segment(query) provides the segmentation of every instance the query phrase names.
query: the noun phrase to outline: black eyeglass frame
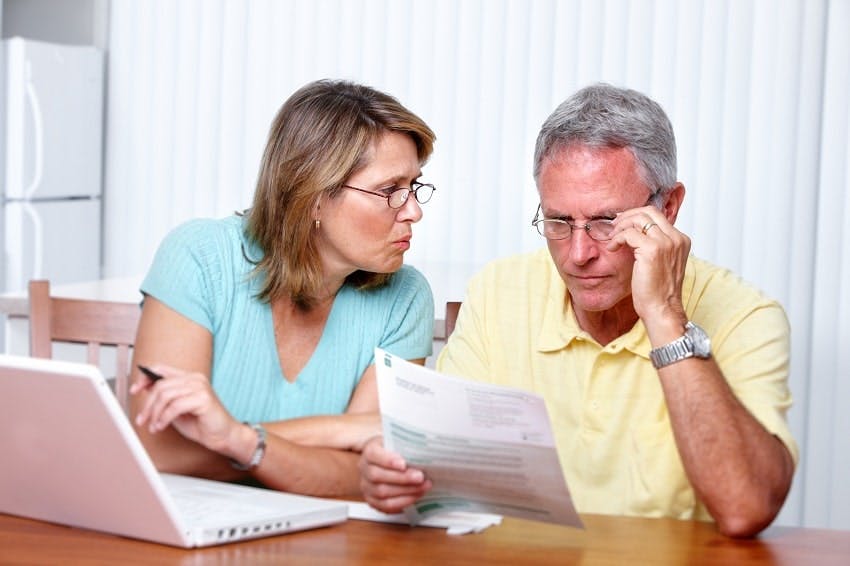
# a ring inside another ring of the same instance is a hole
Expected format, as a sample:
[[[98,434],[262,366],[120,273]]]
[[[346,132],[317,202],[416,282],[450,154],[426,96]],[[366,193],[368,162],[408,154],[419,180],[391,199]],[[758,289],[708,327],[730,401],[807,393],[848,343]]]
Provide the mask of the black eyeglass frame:
[[[389,208],[397,210],[403,207],[408,201],[410,194],[413,194],[414,198],[420,205],[429,202],[437,189],[433,184],[425,183],[413,182],[410,187],[401,187],[397,188],[388,194],[384,194],[344,184],[341,188],[346,188],[387,199],[386,200]],[[398,206],[392,206],[392,198],[400,192],[404,192],[405,196]],[[427,198],[419,198],[419,189],[426,188],[430,189]]]

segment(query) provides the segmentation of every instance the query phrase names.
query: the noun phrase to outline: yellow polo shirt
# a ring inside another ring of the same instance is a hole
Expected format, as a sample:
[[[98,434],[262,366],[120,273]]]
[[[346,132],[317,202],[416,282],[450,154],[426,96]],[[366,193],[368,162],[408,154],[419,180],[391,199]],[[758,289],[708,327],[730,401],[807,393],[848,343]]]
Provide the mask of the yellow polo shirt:
[[[688,482],[676,447],[659,378],[648,357],[650,345],[643,323],[639,320],[631,330],[603,347],[578,327],[564,283],[545,249],[492,262],[471,280],[454,332],[437,360],[437,368],[444,373],[531,390],[543,396],[554,428],[559,455],[570,491],[579,512],[712,520]],[[683,285],[683,301],[688,317],[705,330],[712,340],[712,353],[735,394],[764,427],[781,439],[797,462],[798,450],[784,417],[792,402],[787,383],[789,364],[789,324],[781,306],[728,271],[693,257],[688,260]]]

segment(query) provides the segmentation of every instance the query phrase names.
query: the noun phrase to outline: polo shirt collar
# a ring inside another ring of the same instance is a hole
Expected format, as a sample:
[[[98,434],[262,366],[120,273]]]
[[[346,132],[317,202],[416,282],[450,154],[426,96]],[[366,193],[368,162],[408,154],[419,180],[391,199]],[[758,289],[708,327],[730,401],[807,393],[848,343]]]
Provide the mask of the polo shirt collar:
[[[544,304],[546,305],[542,320],[542,324],[537,340],[537,350],[541,352],[552,352],[567,348],[577,340],[595,342],[590,335],[579,327],[566,286],[550,258],[548,293]],[[628,332],[606,345],[605,349],[614,353],[626,349],[647,359],[651,347],[645,327],[639,319]],[[695,271],[692,261],[687,261],[682,288],[683,300],[686,310],[694,287]]]

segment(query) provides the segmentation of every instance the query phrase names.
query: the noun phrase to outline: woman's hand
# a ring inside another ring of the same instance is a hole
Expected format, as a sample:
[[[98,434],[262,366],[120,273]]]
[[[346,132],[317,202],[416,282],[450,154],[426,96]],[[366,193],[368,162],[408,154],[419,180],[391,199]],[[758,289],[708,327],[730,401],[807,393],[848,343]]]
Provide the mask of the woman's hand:
[[[387,513],[397,513],[415,502],[431,489],[432,484],[421,470],[407,467],[406,463],[402,457],[384,448],[382,437],[374,437],[365,444],[359,462],[361,491],[367,503],[378,510]]]
[[[183,371],[167,365],[154,365],[149,368],[163,377],[153,383],[150,378],[141,376],[131,386],[131,395],[146,391],[147,395],[135,419],[136,425],[147,428],[150,433],[154,434],[172,426],[183,436],[209,449],[233,458],[239,450],[243,426],[228,413],[214,393],[209,379],[201,373]]]

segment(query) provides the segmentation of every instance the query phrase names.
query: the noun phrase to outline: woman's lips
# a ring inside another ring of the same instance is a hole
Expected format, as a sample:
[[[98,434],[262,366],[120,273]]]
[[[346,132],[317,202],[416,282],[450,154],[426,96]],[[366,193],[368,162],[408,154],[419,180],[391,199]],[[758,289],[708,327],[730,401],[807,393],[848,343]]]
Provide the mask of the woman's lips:
[[[411,238],[410,237],[406,237],[395,241],[393,245],[402,250],[408,250],[411,246],[410,242]]]

